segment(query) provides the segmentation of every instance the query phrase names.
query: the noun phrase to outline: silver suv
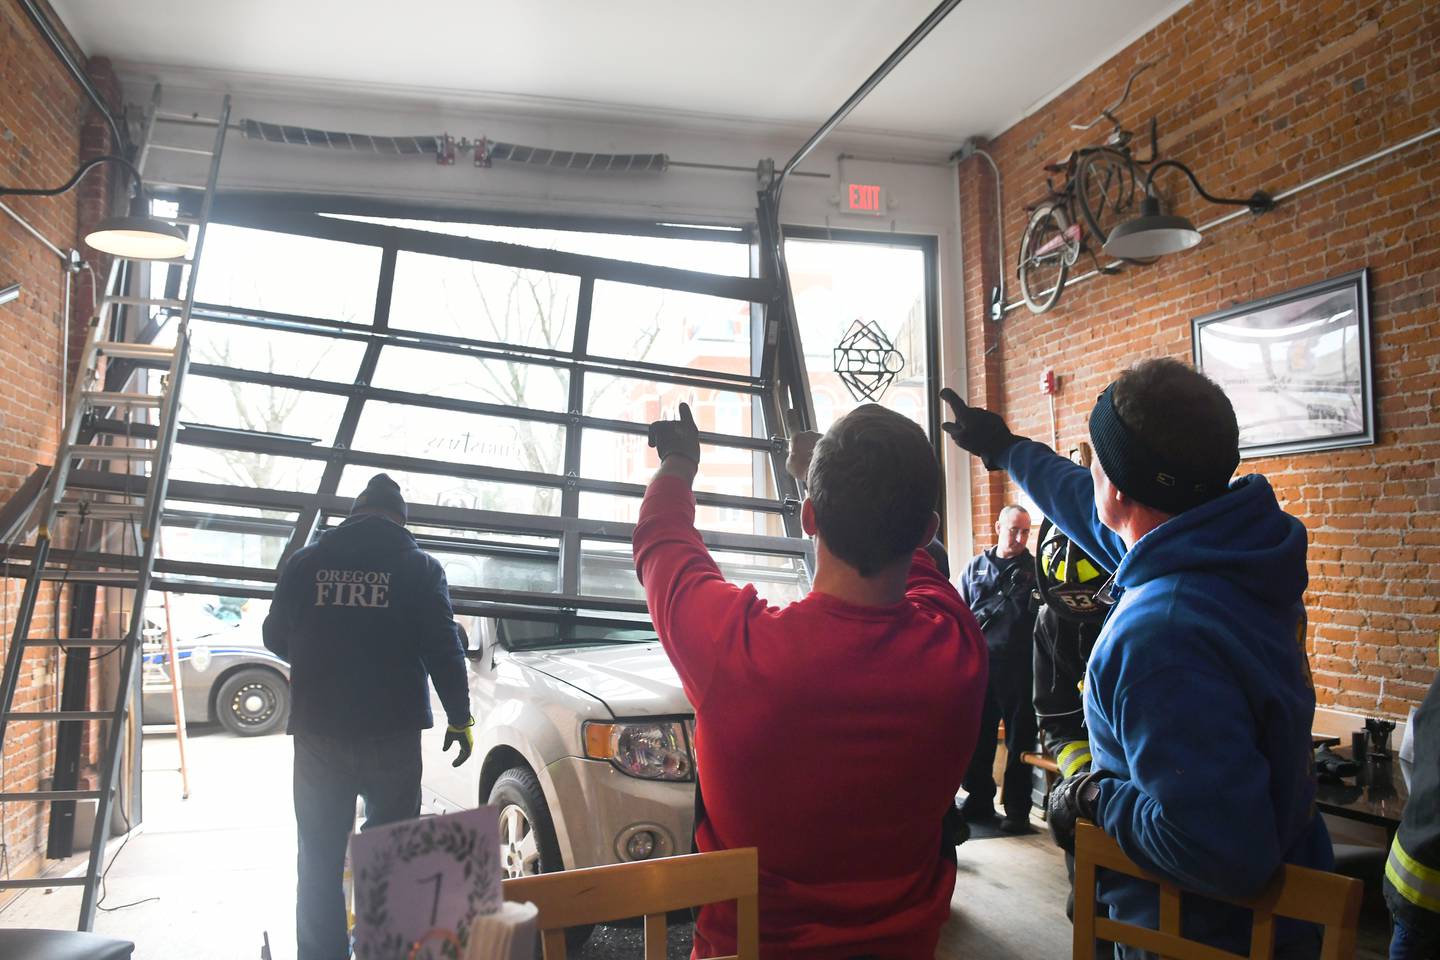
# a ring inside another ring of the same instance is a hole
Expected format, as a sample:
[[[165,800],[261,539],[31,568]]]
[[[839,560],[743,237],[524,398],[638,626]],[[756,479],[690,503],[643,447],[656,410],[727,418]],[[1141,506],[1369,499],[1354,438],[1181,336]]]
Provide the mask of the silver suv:
[[[432,730],[426,747],[424,785],[427,805],[441,813],[491,803],[500,809],[502,857],[507,877],[689,853],[694,804],[693,711],[650,624],[640,621],[634,627],[569,625],[506,619],[477,619],[471,632],[470,669],[471,704],[476,718],[474,757],[458,769],[440,749],[444,720]]]

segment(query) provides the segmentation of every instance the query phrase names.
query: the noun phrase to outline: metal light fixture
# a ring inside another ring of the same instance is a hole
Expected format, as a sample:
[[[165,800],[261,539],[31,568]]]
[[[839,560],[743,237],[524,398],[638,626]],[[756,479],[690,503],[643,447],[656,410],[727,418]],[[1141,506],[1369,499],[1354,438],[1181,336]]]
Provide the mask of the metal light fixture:
[[[21,290],[21,284],[17,282],[4,287],[0,287],[0,305],[8,303],[18,298]]]
[[[1144,184],[1144,195],[1139,216],[1119,225],[1112,230],[1103,247],[1105,254],[1118,259],[1143,260],[1191,248],[1201,241],[1202,235],[1192,222],[1185,217],[1162,214],[1159,199],[1153,194],[1153,180],[1159,170],[1166,167],[1174,167],[1184,172],[1200,196],[1212,203],[1245,206],[1255,215],[1274,209],[1275,201],[1265,191],[1258,191],[1247,199],[1214,197],[1202,188],[1192,170],[1178,161],[1166,159],[1157,163],[1150,168]]]
[[[184,231],[174,225],[150,216],[147,197],[139,171],[126,159],[113,155],[106,155],[87,160],[65,184],[55,188],[16,188],[0,187],[0,195],[56,196],[69,191],[92,169],[103,163],[114,163],[123,168],[134,181],[135,195],[128,215],[107,218],[85,237],[85,242],[98,251],[125,258],[143,260],[170,260],[184,256],[188,249],[188,239]]]
[[[178,227],[150,216],[144,210],[143,194],[138,196],[130,214],[106,219],[85,236],[85,242],[96,250],[119,257],[141,260],[172,260],[186,255],[189,244],[187,236]]]

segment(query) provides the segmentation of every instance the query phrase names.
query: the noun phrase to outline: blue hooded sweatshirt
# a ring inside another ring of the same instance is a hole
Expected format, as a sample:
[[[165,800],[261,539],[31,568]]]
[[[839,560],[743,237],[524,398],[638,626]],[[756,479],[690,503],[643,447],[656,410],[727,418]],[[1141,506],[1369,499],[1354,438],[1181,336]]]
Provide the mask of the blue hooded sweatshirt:
[[[1283,863],[1328,870],[1334,865],[1330,838],[1314,802],[1311,742],[1315,697],[1304,649],[1307,536],[1303,526],[1281,509],[1266,478],[1254,474],[1235,481],[1224,495],[1169,519],[1127,550],[1122,540],[1098,521],[1091,474],[1035,441],[1021,440],[1006,453],[1004,467],[1049,518],[1091,556],[1115,572],[1112,592],[1116,597],[1090,658],[1086,674],[1085,713],[1095,768],[1115,775],[1100,782],[1099,824],[1136,864],[1199,894],[1245,899],[1257,895]],[[1202,896],[1187,896],[1182,913],[1184,935],[1242,955],[1249,951],[1250,913]],[[1101,871],[1100,897],[1117,921],[1156,928],[1159,904],[1153,884]],[[1317,956],[1319,936],[1309,925],[1277,921],[1277,957]]]

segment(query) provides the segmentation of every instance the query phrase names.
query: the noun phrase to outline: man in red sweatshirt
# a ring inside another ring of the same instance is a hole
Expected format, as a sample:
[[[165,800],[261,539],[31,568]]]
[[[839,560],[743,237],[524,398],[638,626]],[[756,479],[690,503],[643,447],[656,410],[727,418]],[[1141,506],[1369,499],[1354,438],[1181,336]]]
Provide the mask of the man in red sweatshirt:
[[[696,756],[704,813],[695,830],[699,850],[759,848],[761,955],[788,960],[910,960],[933,957],[955,884],[954,840],[942,830],[974,747],[988,670],[985,643],[971,612],[925,550],[936,534],[939,468],[930,443],[917,425],[875,404],[863,406],[837,421],[806,457],[813,436],[798,438],[789,468],[809,485],[801,516],[805,532],[815,538],[816,566],[812,593],[782,609],[771,606],[750,587],[726,582],[695,529],[692,485],[700,458],[699,436],[687,405],[680,405],[680,420],[652,423],[650,437],[662,464],[648,487],[634,535],[634,555],[654,625],[696,711]],[[704,906],[695,927],[695,958],[735,953],[733,903]]]

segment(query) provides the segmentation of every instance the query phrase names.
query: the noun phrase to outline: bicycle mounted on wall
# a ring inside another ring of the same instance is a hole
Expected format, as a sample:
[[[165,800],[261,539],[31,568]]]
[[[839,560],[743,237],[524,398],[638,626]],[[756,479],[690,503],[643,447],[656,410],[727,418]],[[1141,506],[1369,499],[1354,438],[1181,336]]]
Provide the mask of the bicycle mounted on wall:
[[[1136,77],[1154,64],[1148,61],[1131,72],[1120,98],[1087,124],[1071,123],[1071,129],[1085,131],[1107,120],[1113,129],[1104,144],[1077,148],[1061,163],[1045,164],[1047,191],[1045,199],[1025,207],[1030,214],[1019,245],[1018,278],[1024,303],[1035,314],[1046,312],[1059,302],[1069,270],[1085,252],[1094,260],[1097,271],[1109,275],[1120,271],[1119,263],[1101,265],[1094,248],[1102,247],[1110,232],[1137,207],[1137,183],[1143,180],[1144,169],[1157,160],[1157,138],[1155,118],[1149,120],[1149,156],[1139,159],[1131,148],[1136,135],[1125,128],[1113,113],[1126,103]],[[1154,262],[1154,257],[1121,261],[1143,264]],[[1064,182],[1057,188],[1052,177],[1064,173]]]

